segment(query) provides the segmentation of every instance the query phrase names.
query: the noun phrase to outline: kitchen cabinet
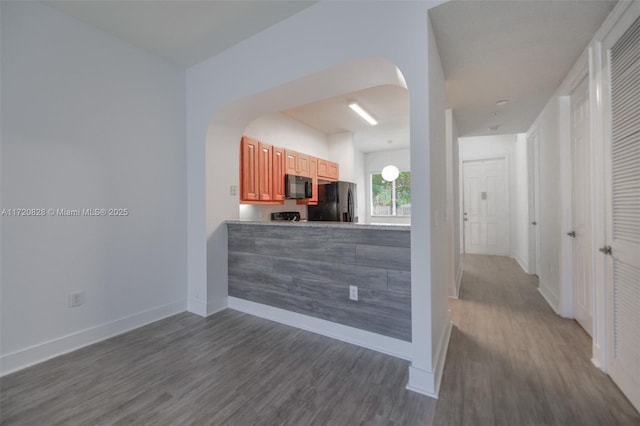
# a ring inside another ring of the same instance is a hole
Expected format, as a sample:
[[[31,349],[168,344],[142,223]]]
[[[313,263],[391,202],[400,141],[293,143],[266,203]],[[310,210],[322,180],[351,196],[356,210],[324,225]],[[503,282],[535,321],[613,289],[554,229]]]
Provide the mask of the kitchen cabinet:
[[[330,181],[339,181],[339,165],[336,163],[328,161],[329,160],[318,159],[317,170],[317,175],[319,179]]]
[[[272,150],[272,146],[264,143],[260,142],[258,152],[258,184],[257,182],[258,190],[259,200],[264,201],[268,201],[272,200],[273,186]]]
[[[318,205],[318,181],[317,166],[319,159],[315,157],[309,156],[309,173],[312,180],[312,198],[307,199],[297,200],[297,204],[302,205]]]
[[[284,201],[285,197],[285,187],[284,183],[285,177],[285,149],[274,146],[272,155],[273,183],[273,187],[272,200],[277,201]]]
[[[246,201],[259,200],[258,189],[258,157],[259,143],[258,141],[248,137],[243,137],[241,144],[241,156],[240,179],[240,196],[241,200]]]
[[[339,177],[338,172],[338,164],[299,152],[285,149],[262,142],[244,135],[241,141],[240,164],[240,202],[246,204],[283,204],[285,199],[285,174],[289,174],[312,178],[312,199],[297,200],[297,204],[312,205],[317,205],[318,197],[318,180],[337,181]]]
[[[248,137],[243,136],[241,144],[240,197],[241,201],[258,202],[256,201],[268,202],[273,201],[273,181],[274,177],[273,166],[273,147],[269,145]]]
[[[290,150],[286,150],[285,165],[286,174],[289,174],[306,177],[312,177],[310,173],[310,157],[309,155]]]

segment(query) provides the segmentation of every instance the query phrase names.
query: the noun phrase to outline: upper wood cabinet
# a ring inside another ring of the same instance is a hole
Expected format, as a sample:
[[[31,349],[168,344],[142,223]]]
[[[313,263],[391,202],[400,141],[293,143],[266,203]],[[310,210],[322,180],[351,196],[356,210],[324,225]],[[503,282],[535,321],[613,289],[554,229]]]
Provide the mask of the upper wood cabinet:
[[[272,201],[273,185],[273,178],[272,157],[273,149],[271,145],[260,142],[258,152],[258,178],[259,200],[264,201]]]
[[[317,175],[319,179],[331,181],[335,181],[339,180],[339,165],[336,163],[328,161],[329,160],[318,159],[317,170]]]
[[[240,199],[244,201],[259,200],[258,177],[258,157],[259,143],[258,141],[248,137],[242,137],[241,148],[240,186]]]
[[[297,204],[308,205],[318,205],[318,183],[317,166],[319,159],[315,157],[310,156],[308,157],[309,165],[309,173],[312,180],[312,198],[300,200],[297,200]]]
[[[298,176],[311,177],[310,166],[310,157],[309,155],[290,150],[286,150],[285,169],[287,174],[297,175]]]
[[[272,157],[273,161],[272,163],[273,173],[273,188],[272,199],[275,201],[283,201],[285,198],[285,188],[284,184],[285,174],[285,150],[281,148],[273,146],[273,151]]]
[[[241,201],[273,201],[273,181],[274,177],[273,166],[273,146],[263,143],[249,137],[243,136],[241,143],[240,191],[240,197]]]
[[[312,191],[313,197],[309,199],[297,200],[298,204],[316,205],[318,200],[318,179],[333,181],[338,180],[338,164],[295,151],[273,146],[243,135],[241,142],[240,159],[240,202],[247,204],[283,204],[285,199],[285,173],[312,178]]]

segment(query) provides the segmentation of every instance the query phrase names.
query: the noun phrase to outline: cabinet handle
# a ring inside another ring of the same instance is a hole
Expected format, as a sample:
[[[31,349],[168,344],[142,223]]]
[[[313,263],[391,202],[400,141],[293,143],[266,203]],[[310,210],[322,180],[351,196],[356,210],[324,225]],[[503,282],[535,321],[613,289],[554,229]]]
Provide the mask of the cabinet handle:
[[[571,232],[567,232],[567,235],[573,238],[577,237],[576,236],[576,232],[574,231],[569,231]]]

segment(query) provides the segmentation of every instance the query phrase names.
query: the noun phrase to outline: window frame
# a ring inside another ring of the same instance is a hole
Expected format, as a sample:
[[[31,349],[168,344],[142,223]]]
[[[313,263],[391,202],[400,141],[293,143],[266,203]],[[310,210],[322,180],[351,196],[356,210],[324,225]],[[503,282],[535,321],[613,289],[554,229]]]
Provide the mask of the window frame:
[[[396,187],[397,179],[391,182],[385,181],[391,184],[392,189],[391,190],[391,208],[393,214],[389,215],[382,215],[374,213],[374,202],[375,196],[373,192],[374,190],[373,175],[379,175],[382,180],[381,171],[372,171],[369,176],[369,199],[370,197],[369,209],[370,217],[374,218],[411,218],[411,214],[407,215],[401,215],[397,214],[399,207],[397,203],[397,191]],[[409,178],[411,175],[411,169],[400,169],[400,174],[405,173],[409,173]]]

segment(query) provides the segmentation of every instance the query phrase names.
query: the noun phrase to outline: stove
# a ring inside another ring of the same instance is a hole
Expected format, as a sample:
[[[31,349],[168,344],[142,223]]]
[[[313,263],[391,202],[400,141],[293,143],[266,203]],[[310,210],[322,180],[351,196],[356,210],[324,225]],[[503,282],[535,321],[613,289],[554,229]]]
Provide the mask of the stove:
[[[299,212],[273,212],[275,213],[271,213],[271,220],[274,221],[300,221],[301,217]]]

